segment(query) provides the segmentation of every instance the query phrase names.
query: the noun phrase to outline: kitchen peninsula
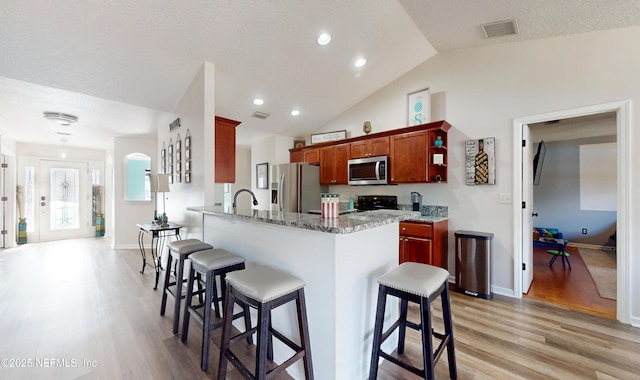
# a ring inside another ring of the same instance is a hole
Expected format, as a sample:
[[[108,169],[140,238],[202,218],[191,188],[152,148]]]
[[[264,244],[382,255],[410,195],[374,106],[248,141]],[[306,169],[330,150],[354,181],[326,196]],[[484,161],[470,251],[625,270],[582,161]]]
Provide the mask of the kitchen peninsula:
[[[399,222],[420,215],[411,211],[381,210],[345,215],[335,219],[323,219],[318,215],[253,210],[245,214],[224,212],[221,207],[188,207],[188,210],[203,213],[203,240],[218,248],[223,248],[245,257],[248,265],[263,264],[282,269],[304,280],[309,323],[312,359],[316,379],[365,379],[368,375],[378,286],[377,278],[398,264]],[[294,305],[286,305],[273,312],[274,325],[282,329],[284,333],[299,342]],[[284,348],[275,347],[275,362],[281,362],[291,355]],[[387,307],[387,322],[397,319],[398,310],[394,307]],[[294,377],[301,378],[302,365],[298,363],[288,369]],[[391,351],[395,338],[385,342]]]

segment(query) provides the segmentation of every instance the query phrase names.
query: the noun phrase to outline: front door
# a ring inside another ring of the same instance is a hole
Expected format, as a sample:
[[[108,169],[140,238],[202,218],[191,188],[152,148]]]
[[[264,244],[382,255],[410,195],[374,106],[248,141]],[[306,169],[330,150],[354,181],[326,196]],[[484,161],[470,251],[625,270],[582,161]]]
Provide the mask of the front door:
[[[39,174],[39,192],[37,199],[39,210],[39,233],[40,241],[47,241],[86,237],[92,236],[91,217],[91,211],[89,197],[89,191],[88,164],[83,162],[41,160]]]

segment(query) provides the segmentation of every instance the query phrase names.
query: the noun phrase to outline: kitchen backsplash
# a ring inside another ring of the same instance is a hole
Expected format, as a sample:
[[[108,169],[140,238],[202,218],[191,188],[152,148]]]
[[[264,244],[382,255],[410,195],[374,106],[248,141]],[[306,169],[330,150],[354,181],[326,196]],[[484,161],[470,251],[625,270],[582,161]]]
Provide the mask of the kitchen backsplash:
[[[448,218],[449,216],[448,206],[423,205],[420,211],[422,216],[440,217],[444,218]],[[398,204],[398,209],[403,210],[409,211],[413,210],[412,204]]]

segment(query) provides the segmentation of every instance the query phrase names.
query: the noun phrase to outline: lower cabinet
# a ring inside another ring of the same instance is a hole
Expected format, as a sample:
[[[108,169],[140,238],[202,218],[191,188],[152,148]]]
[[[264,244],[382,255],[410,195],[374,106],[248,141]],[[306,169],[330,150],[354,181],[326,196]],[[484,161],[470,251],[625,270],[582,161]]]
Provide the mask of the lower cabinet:
[[[436,222],[406,221],[400,222],[399,241],[399,263],[407,262],[415,262],[428,264],[441,267],[447,270],[448,262],[448,220]]]

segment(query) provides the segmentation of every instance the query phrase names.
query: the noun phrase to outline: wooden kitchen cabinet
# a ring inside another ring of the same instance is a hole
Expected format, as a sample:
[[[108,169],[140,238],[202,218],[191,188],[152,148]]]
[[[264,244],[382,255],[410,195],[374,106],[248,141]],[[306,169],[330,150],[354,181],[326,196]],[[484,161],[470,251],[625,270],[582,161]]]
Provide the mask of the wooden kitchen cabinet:
[[[442,130],[433,130],[428,132],[427,136],[428,140],[428,164],[427,181],[438,183],[447,181],[447,172],[448,174],[447,165],[448,160],[447,149],[447,132]]]
[[[448,264],[448,220],[434,222],[406,221],[400,222],[399,255],[399,263],[408,262],[417,262],[441,267],[447,270]]]
[[[319,156],[319,148],[305,148],[301,149],[299,148],[290,150],[290,163],[299,162],[318,165],[320,161]]]
[[[215,138],[214,145],[214,171],[214,182],[219,183],[235,183],[236,136],[236,128],[241,122],[217,116],[215,116],[215,129],[214,134]]]
[[[390,136],[390,158],[389,162],[390,172],[390,183],[396,184],[405,183],[418,183],[427,181],[427,166],[426,162],[427,152],[427,131],[419,131]]]
[[[320,184],[326,185],[348,184],[348,178],[347,166],[350,156],[350,144],[340,144],[331,146],[323,147],[319,149],[320,173]]]
[[[350,145],[350,152],[351,158],[359,158],[381,156],[389,156],[389,137],[377,137],[379,138],[374,138],[352,142]]]

